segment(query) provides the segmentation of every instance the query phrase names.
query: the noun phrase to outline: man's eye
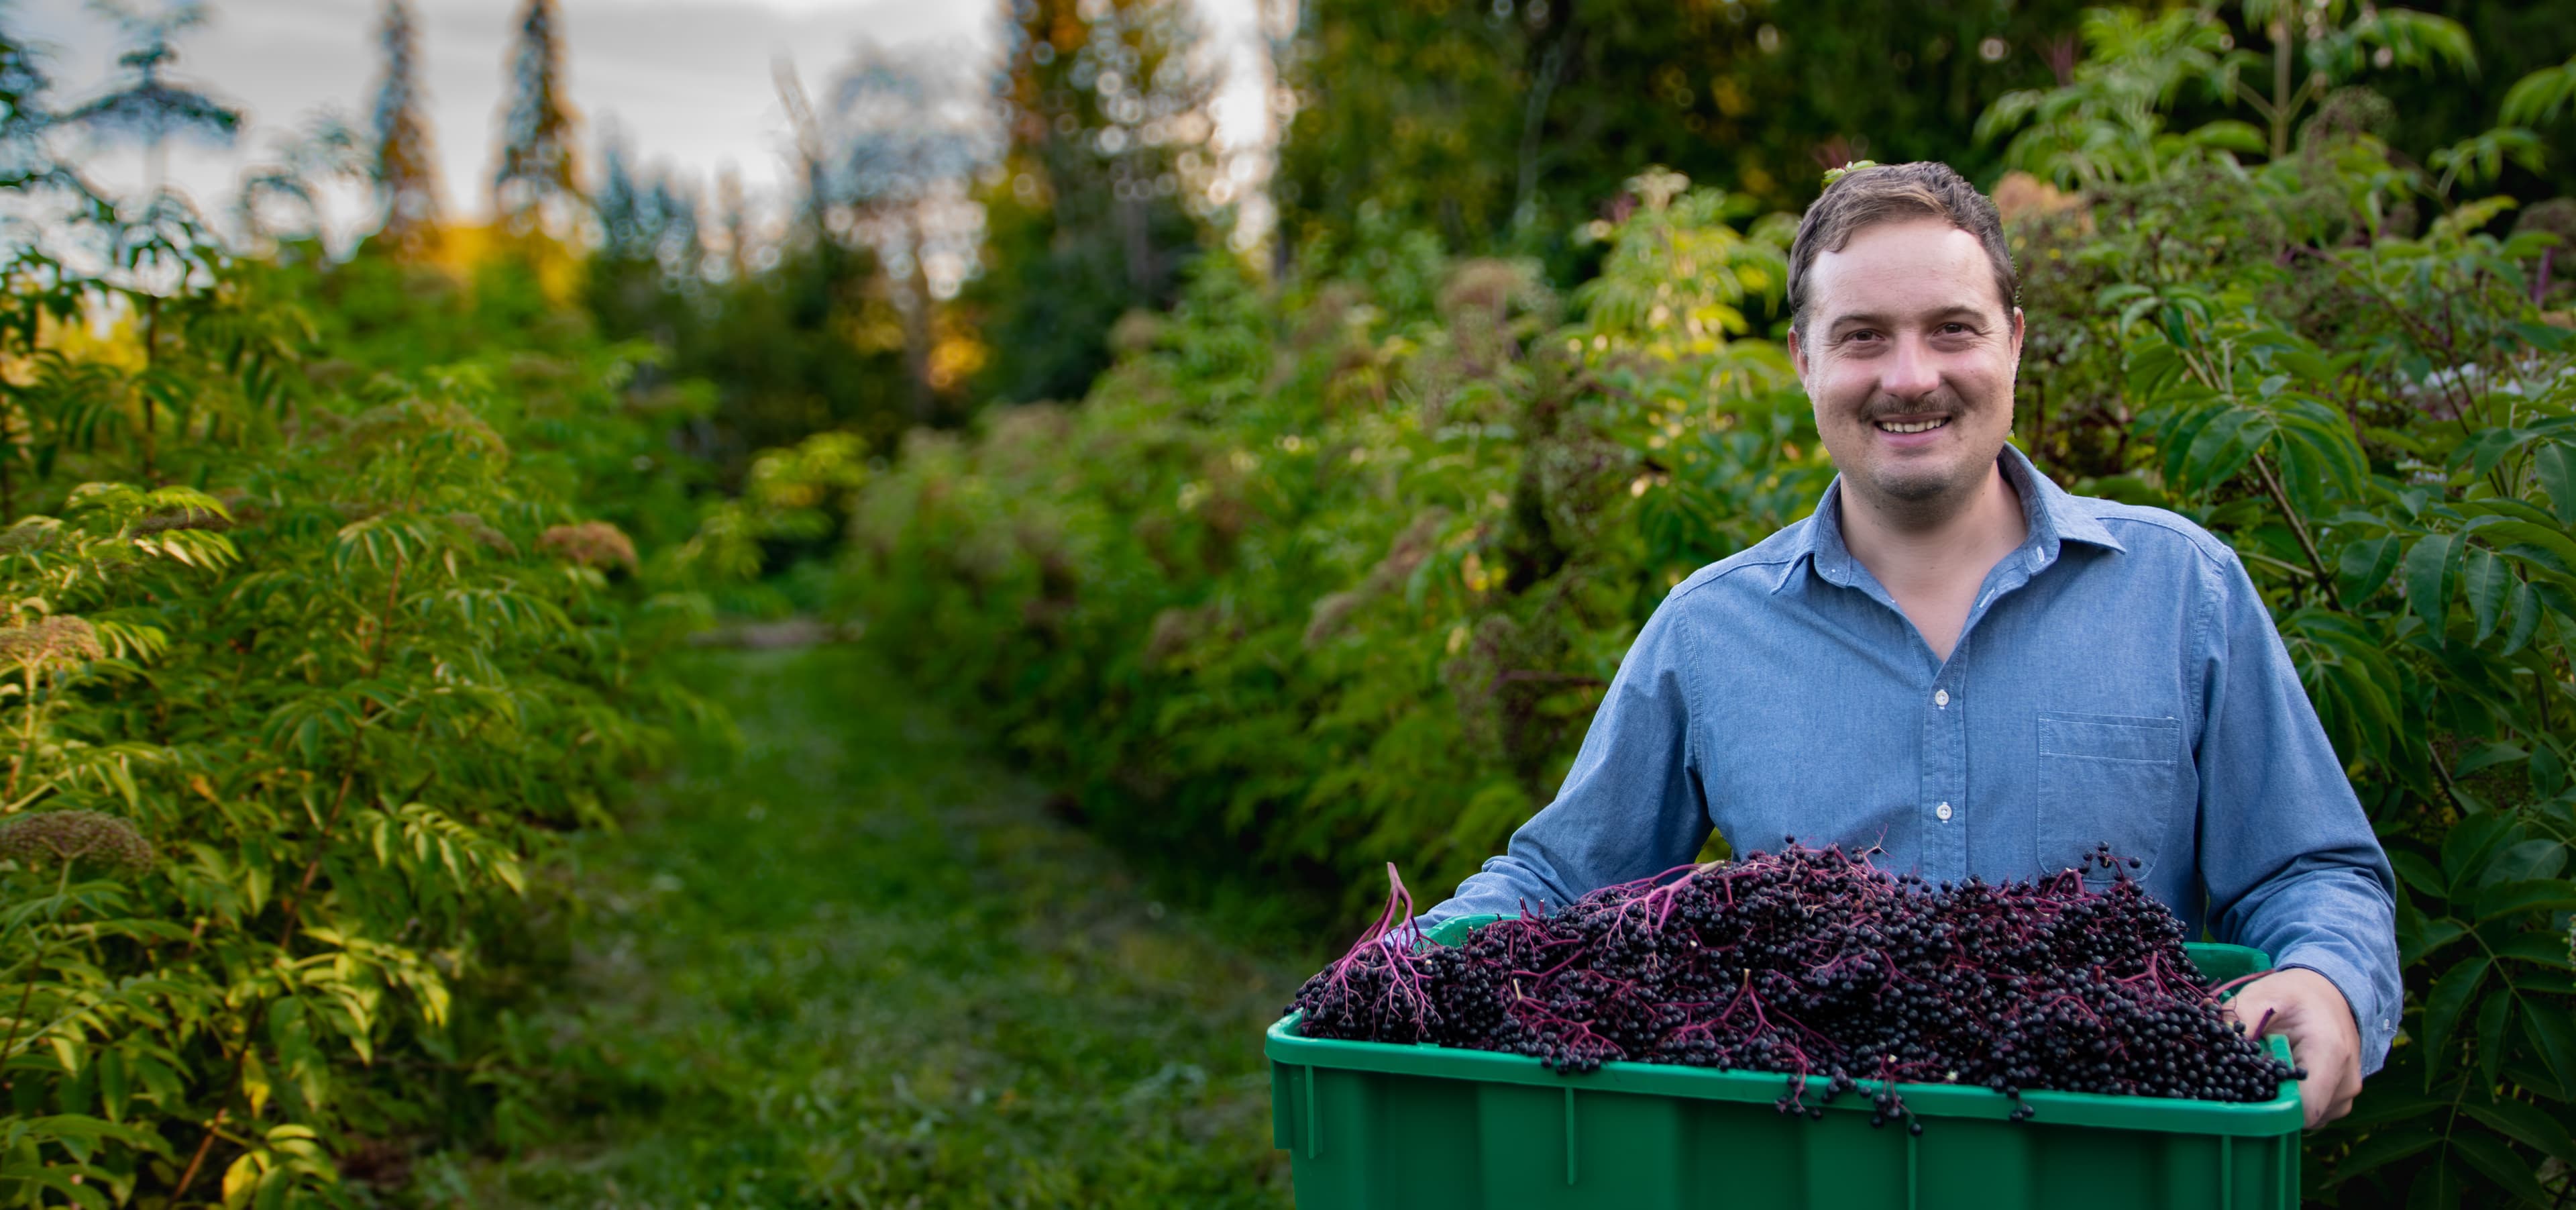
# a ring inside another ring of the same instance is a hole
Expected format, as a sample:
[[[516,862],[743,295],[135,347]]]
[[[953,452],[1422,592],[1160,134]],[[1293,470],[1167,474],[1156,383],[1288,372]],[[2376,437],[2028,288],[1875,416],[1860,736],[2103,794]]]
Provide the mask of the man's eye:
[[[1943,334],[1952,335],[1967,334],[1970,330],[1966,324],[1954,321],[1942,325],[1940,330]]]

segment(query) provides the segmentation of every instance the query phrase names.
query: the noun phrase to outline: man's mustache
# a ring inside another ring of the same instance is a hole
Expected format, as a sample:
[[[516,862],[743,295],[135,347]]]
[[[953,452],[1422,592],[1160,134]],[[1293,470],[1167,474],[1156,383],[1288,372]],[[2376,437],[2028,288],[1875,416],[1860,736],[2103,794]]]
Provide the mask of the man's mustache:
[[[1883,396],[1873,399],[1865,406],[1860,418],[1865,424],[1902,416],[1918,416],[1928,413],[1943,413],[1955,417],[1965,410],[1958,396],[1945,389],[1915,400],[1900,400]]]

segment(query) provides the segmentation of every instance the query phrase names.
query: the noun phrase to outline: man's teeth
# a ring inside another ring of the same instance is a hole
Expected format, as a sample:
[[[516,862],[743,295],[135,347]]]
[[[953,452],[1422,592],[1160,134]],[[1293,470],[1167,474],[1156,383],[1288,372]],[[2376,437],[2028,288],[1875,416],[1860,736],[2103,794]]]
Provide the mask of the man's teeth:
[[[1883,431],[1899,434],[1906,434],[1924,432],[1940,427],[1948,423],[1949,417],[1940,417],[1932,420],[1902,423],[1881,421],[1876,424]]]

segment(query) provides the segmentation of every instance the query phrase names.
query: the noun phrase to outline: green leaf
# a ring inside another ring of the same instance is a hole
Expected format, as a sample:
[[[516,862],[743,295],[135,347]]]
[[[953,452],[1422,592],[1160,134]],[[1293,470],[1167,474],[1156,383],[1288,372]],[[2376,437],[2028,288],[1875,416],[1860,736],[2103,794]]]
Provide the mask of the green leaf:
[[[2576,452],[2565,443],[2551,442],[2542,446],[2534,459],[2534,470],[2540,486],[2547,494],[2559,520],[2576,525]]]
[[[2576,594],[2554,582],[2535,580],[2527,585],[2544,606],[2564,619],[2576,622]]]
[[[2428,1089],[2438,1073],[2448,1068],[2453,1059],[2449,1047],[2454,1029],[2492,964],[2492,960],[2482,954],[2464,960],[2436,980],[2426,997],[2423,1013],[2425,1025],[2426,1082]]]
[[[2478,873],[2477,886],[2484,887],[2510,882],[2553,878],[2566,867],[2568,856],[2568,845],[2554,838],[2541,838],[2521,842],[2499,849]]]
[[[2451,465],[2455,468],[2466,462],[2473,477],[2484,477],[2513,447],[2532,436],[2525,430],[2491,428],[2480,431],[2472,440],[2463,444],[2452,456]]]
[[[2410,885],[2427,896],[2436,899],[2446,898],[2448,893],[2447,884],[2438,868],[2422,854],[2409,849],[2390,849],[2387,854],[2396,873]]]
[[[2491,945],[2497,956],[2529,962],[2559,970],[2576,971],[2576,962],[2570,959],[2567,933],[2558,929],[2539,932],[2517,933]]]
[[[2535,911],[2576,910],[2576,881],[2550,878],[2498,882],[2482,888],[2475,897],[2474,917],[2481,924],[2499,917]]]
[[[2461,571],[2461,581],[2471,607],[2475,626],[2472,642],[2482,644],[2495,630],[2503,616],[2508,588],[2519,584],[2505,560],[2486,550],[2472,547],[2465,551]]]
[[[2472,877],[2483,870],[2489,854],[2511,837],[2515,828],[2515,821],[2506,815],[2490,813],[2463,820],[2451,829],[2442,846],[2442,868],[2450,886],[2467,887]]]
[[[2567,1014],[2551,1012],[2524,1013],[2522,1020],[2524,1032],[2559,1084],[2557,1095],[2562,1100],[2576,1100],[2576,1021],[2571,1021]]]
[[[2544,799],[2554,797],[2566,785],[2567,773],[2565,761],[2551,744],[2544,742],[2534,748],[2528,770],[2531,784],[2537,797]]]
[[[2464,1190],[2460,1175],[2445,1156],[2419,1170],[2408,1194],[2408,1210],[2459,1210],[2463,1204]]]
[[[2469,929],[2454,919],[2445,916],[2424,919],[2411,936],[2401,931],[2401,965],[2410,967],[2462,937],[2469,935]]]
[[[2395,1125],[2374,1130],[2332,1167],[2333,1180],[2339,1184],[2356,1180],[2366,1174],[2421,1152],[2442,1142],[2442,1133],[2437,1129],[2424,1129],[2422,1123],[2402,1122]]]
[[[2546,527],[2555,527],[2560,523],[2550,512],[2524,500],[2510,497],[2489,497],[2455,502],[2450,506],[2465,516],[2473,518],[2487,516],[2530,522]]]
[[[2337,579],[2343,602],[2349,607],[2357,607],[2382,587],[2397,568],[2401,552],[2401,543],[2395,535],[2387,535],[2346,544],[2339,553],[2337,563]]]
[[[2196,407],[2184,413],[2158,436],[2164,455],[2163,471],[2165,481],[2179,489],[2186,489],[2185,464],[2203,431],[2230,415],[2231,409],[2222,405]]]
[[[2561,575],[2576,574],[2576,543],[2560,531],[2525,520],[2506,517],[2482,527],[2479,533],[2480,538],[2508,554],[2515,555]]]
[[[101,1053],[96,1065],[102,1102],[106,1117],[112,1121],[122,1121],[126,1115],[130,1094],[126,1061],[123,1051],[109,1048]]]
[[[2511,995],[2489,996],[2480,1007],[2477,1022],[2477,1052],[2483,1084],[2492,1087],[2498,1080],[2498,1069],[2504,1058],[2504,1039],[2517,998]]]
[[[2516,322],[2508,325],[2514,332],[2535,347],[2551,352],[2563,352],[2576,345],[2576,331],[2552,325]],[[2568,246],[2562,239],[2561,248]]]
[[[2453,1149],[2481,1174],[2497,1184],[2514,1197],[2541,1210],[2556,1210],[2550,1197],[2537,1181],[2530,1166],[2506,1144],[2491,1136],[2475,1132],[2455,1132],[2451,1140]]]
[[[2428,627],[2432,641],[2437,645],[2444,644],[2449,602],[2456,582],[2461,544],[2453,535],[2431,534],[2421,539],[2407,552],[2403,563],[2408,606]]]
[[[2194,441],[2187,457],[2184,484],[2213,489],[2229,481],[2270,441],[2276,430],[2270,418],[2259,411],[2243,408],[2230,408],[2227,415],[2201,432]]]
[[[2464,779],[2491,766],[2527,759],[2530,754],[2519,745],[2500,742],[2483,745],[2462,756],[2453,768],[2453,777]]]
[[[2514,588],[2510,601],[2512,619],[2505,644],[2499,654],[2509,657],[2523,649],[2534,635],[2543,613],[2542,604],[2534,586],[2528,583],[2520,583]]]
[[[2366,1083],[2350,1114],[2336,1124],[2337,1132],[2379,1134],[2379,1127],[2436,1112],[2447,1114],[2455,1103],[2450,1095],[2437,1093],[2430,1094],[2405,1088],[2393,1081],[2373,1081]]]
[[[21,1169],[13,1165],[7,1176],[42,1185],[64,1196],[71,1202],[88,1210],[109,1210],[110,1204],[98,1187],[87,1182],[90,1176],[101,1175],[100,1170],[84,1165],[60,1165],[31,1169]],[[70,1178],[74,1175],[84,1175],[84,1182],[75,1184]]]
[[[2469,1116],[2508,1137],[2546,1155],[2554,1156],[2569,1164],[2576,1164],[2576,1144],[2565,1125],[2535,1106],[2516,1100],[2500,1099],[2486,1104],[2467,1104],[2462,1107]]]

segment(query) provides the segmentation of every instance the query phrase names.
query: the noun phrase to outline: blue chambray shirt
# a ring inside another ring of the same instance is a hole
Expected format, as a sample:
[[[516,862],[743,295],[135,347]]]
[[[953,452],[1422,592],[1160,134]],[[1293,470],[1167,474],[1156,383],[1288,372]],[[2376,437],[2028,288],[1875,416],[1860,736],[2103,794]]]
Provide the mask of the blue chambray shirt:
[[[2100,842],[2144,864],[2134,874],[2196,934],[2259,948],[2331,980],[2355,1011],[2366,1073],[2383,1064],[2401,1011],[2391,871],[2259,596],[2233,550],[2173,512],[2068,495],[2007,445],[1999,461],[2024,506],[2029,538],[1988,573],[1949,660],[1939,662],[1883,586],[1849,552],[1840,533],[1837,477],[1811,516],[1675,585],[1639,633],[1607,691],[1557,797],[1422,922],[1564,904],[1591,890],[1691,862],[1714,827],[1739,852],[1799,842],[1882,847],[1881,868],[1935,879],[2021,879],[2073,867]]]

